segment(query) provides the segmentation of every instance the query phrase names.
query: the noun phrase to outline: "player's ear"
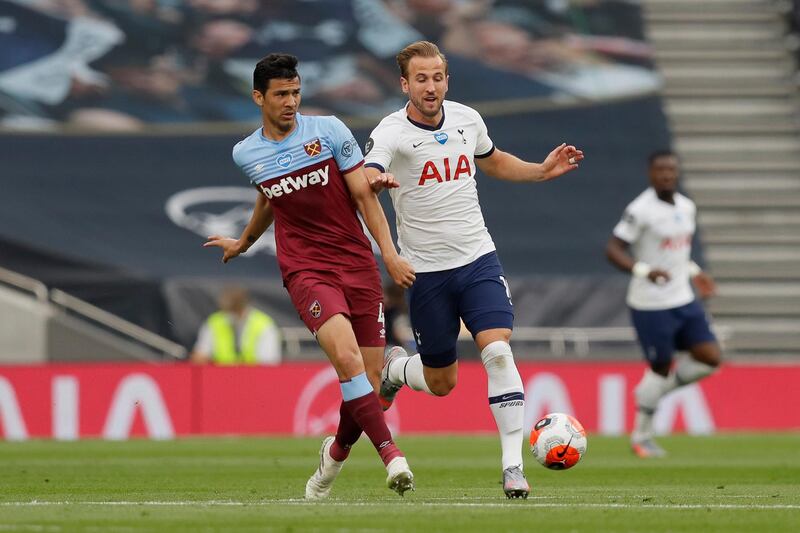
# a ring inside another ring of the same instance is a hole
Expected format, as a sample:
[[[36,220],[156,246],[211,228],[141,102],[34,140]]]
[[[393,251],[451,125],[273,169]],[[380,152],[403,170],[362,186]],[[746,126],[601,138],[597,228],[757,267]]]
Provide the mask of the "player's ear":
[[[253,90],[252,93],[252,98],[256,105],[260,107],[262,107],[264,103],[264,94],[257,90]]]
[[[409,84],[406,78],[402,77],[400,79],[401,88],[403,92],[403,93],[408,94],[409,90]]]

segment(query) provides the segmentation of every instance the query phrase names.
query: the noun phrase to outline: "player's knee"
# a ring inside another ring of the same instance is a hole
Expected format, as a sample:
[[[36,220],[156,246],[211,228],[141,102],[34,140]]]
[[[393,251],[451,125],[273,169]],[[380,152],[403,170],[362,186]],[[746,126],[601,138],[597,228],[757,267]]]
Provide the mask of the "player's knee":
[[[718,367],[722,361],[722,355],[720,347],[717,343],[707,343],[702,345],[700,348],[691,354],[697,360],[712,367]]]
[[[457,383],[457,375],[444,375],[440,376],[436,376],[426,380],[427,385],[433,394],[437,396],[446,396],[454,389]]]

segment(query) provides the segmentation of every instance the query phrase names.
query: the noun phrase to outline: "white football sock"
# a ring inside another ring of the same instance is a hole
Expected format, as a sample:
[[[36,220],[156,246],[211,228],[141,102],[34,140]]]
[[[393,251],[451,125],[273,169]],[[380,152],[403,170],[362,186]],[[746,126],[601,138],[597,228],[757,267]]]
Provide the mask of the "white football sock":
[[[716,367],[697,361],[687,354],[682,354],[677,360],[673,370],[670,375],[670,386],[669,390],[695,382],[710,375],[716,371]]]
[[[524,409],[524,394],[522,381],[514,361],[510,345],[502,341],[495,341],[486,346],[481,353],[481,358],[488,376],[488,393],[491,410],[496,422],[500,436],[502,455],[502,465],[503,469],[518,465],[522,468],[522,452]]]
[[[671,379],[660,375],[647,368],[641,380],[634,390],[635,399],[637,408],[632,436],[632,440],[636,441],[650,438],[654,435],[653,423],[653,419],[658,403],[663,396],[670,389],[671,383]]]
[[[388,377],[391,382],[397,385],[404,384],[417,391],[422,391],[432,395],[433,394],[425,381],[422,362],[419,353],[409,357],[399,357],[392,361],[388,373]]]

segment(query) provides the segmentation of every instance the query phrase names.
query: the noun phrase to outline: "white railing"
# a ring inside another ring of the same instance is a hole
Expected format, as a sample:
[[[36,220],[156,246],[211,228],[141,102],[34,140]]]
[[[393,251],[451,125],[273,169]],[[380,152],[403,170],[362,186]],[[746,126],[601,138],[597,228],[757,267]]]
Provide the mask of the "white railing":
[[[16,289],[30,293],[40,302],[54,304],[64,309],[107,328],[118,335],[130,339],[155,351],[177,359],[184,359],[187,353],[185,348],[148,330],[57,289],[49,290],[45,284],[38,280],[10,270],[0,267],[0,283],[10,286]]]
[[[160,336],[144,328],[97,307],[58,289],[51,289],[50,294],[50,301],[63,308],[102,325],[121,335],[125,336],[151,348],[177,359],[185,359],[187,353],[184,347]]]
[[[38,301],[48,302],[48,290],[45,284],[35,279],[4,268],[0,267],[0,282],[18,289],[32,293]]]

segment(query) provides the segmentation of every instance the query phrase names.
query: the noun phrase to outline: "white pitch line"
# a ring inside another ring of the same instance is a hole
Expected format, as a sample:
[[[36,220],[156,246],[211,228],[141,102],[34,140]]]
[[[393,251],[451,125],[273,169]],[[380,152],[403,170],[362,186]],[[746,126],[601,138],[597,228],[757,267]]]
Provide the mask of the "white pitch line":
[[[673,509],[678,510],[699,509],[782,510],[800,510],[800,504],[777,504],[773,505],[757,504],[651,504],[647,503],[637,504],[615,503],[577,503],[515,502],[461,502],[457,501],[443,502],[415,501],[409,500],[374,502],[347,502],[343,501],[309,502],[302,499],[286,499],[282,500],[258,501],[251,502],[218,500],[202,501],[37,501],[0,502],[0,507],[87,506],[143,506],[166,507],[244,507],[248,506],[261,507],[285,505],[306,506],[340,506],[377,507],[390,505],[399,506],[417,505],[425,507],[511,508],[531,507],[538,508],[564,508],[633,509]]]

